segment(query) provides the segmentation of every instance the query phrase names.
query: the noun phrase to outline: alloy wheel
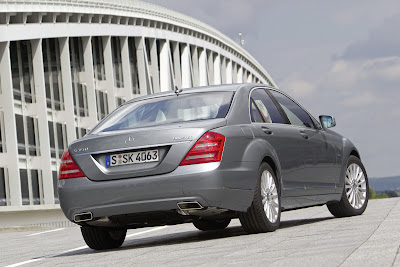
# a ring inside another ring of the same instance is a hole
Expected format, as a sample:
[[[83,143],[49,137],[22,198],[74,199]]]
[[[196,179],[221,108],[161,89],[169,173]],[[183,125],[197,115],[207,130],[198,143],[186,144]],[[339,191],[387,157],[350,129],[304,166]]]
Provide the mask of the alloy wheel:
[[[274,178],[273,177],[271,173],[267,170],[266,170],[262,173],[261,178],[261,190],[262,202],[264,210],[265,213],[268,219],[271,223],[275,223],[277,221],[279,212],[279,200],[278,193]]]
[[[362,208],[366,200],[367,196],[367,190],[366,186],[367,184],[365,176],[363,171],[361,167],[354,163],[349,165],[346,172],[345,188],[348,201],[354,209],[358,209]]]

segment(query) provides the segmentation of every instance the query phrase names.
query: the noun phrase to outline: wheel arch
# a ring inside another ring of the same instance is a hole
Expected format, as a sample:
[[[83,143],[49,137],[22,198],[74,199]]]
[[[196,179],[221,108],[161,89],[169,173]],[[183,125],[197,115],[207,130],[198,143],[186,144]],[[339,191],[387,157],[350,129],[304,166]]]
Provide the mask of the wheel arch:
[[[280,169],[279,169],[277,164],[276,164],[274,159],[270,156],[264,156],[260,165],[263,163],[265,163],[269,164],[274,172],[275,176],[277,177],[278,183],[278,188],[281,193],[282,193],[282,186]]]
[[[348,161],[351,156],[353,156],[357,158],[361,161],[361,157],[359,152],[353,143],[349,140],[345,138],[343,140],[343,151],[342,168],[340,173],[339,182],[337,190],[337,193],[341,193],[343,189],[344,185],[345,176],[347,168]]]
[[[259,167],[264,162],[269,164],[273,170],[278,180],[280,190],[282,188],[281,183],[281,168],[276,151],[274,149],[271,144],[264,140],[260,138],[255,138],[250,141],[247,145],[242,156],[242,160],[253,162]],[[257,179],[259,178],[254,177],[251,182],[251,187],[253,191],[256,187]]]
[[[349,156],[354,156],[361,160],[361,158],[359,153],[354,147],[351,151]]]

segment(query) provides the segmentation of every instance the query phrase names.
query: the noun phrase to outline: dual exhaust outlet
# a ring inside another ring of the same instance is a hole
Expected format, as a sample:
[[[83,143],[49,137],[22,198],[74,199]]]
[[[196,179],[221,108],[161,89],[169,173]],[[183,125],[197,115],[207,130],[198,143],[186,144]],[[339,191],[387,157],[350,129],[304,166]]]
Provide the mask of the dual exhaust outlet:
[[[181,202],[177,203],[178,208],[178,213],[182,215],[190,215],[189,212],[192,211],[197,210],[201,210],[205,208],[198,202],[196,201],[187,201],[185,202]]]
[[[193,210],[200,210],[205,208],[198,202],[196,201],[187,201],[185,202],[181,202],[177,203],[178,208],[178,212],[183,215],[189,215],[189,212]],[[83,222],[85,222],[93,220],[93,216],[92,212],[85,212],[81,213],[78,213],[74,215],[74,222],[78,223]]]
[[[74,222],[78,223],[80,222],[84,222],[93,220],[93,214],[90,212],[82,212],[84,213],[79,213],[74,215]]]

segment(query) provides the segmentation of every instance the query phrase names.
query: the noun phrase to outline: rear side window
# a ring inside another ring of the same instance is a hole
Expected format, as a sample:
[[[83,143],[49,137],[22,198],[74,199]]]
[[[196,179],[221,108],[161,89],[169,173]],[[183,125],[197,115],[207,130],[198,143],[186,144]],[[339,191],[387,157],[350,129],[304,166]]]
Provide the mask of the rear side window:
[[[202,120],[220,118],[224,118],[227,114],[232,100],[233,92],[208,92],[204,93],[185,94],[178,96],[168,96],[131,103],[123,106],[118,109],[94,129],[93,133],[104,132],[132,128],[152,126],[180,122]]]
[[[256,122],[277,123],[285,123],[277,108],[269,96],[264,89],[257,89],[252,91],[251,96],[252,105],[251,108],[252,122]],[[257,117],[257,113],[262,117],[261,122]],[[255,112],[256,109],[260,112]]]
[[[305,111],[298,105],[290,99],[282,94],[275,91],[271,90],[271,94],[273,95],[280,105],[286,114],[289,120],[292,125],[304,126],[310,128],[314,128],[314,124],[311,119],[307,112]]]

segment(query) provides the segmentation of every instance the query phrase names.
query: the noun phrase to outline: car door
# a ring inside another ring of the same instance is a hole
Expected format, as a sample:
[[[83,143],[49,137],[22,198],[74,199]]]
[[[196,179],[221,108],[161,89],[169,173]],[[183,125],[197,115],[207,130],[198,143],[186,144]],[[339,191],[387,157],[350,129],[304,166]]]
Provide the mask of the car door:
[[[335,146],[329,141],[325,130],[318,126],[313,120],[307,112],[291,99],[283,94],[273,90],[269,90],[270,93],[285,113],[291,124],[292,129],[302,137],[302,142],[304,146],[304,151],[307,155],[302,155],[303,159],[303,168],[301,172],[301,178],[307,191],[306,193],[310,195],[318,194],[335,193],[335,181],[337,177],[336,152]]]
[[[290,123],[282,109],[278,108],[279,106],[273,102],[265,89],[256,89],[251,92],[250,99],[250,107],[252,124],[257,129],[258,135],[270,144],[274,148],[281,166],[282,189],[282,197],[296,196],[305,194],[305,187],[306,173],[304,169],[305,162],[312,160],[311,154],[309,150],[308,143],[296,129],[290,125]]]

